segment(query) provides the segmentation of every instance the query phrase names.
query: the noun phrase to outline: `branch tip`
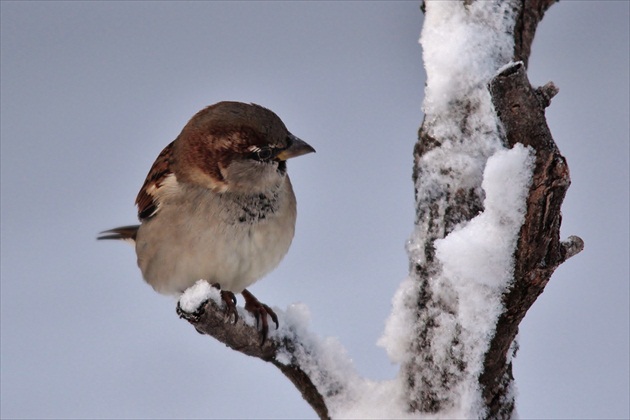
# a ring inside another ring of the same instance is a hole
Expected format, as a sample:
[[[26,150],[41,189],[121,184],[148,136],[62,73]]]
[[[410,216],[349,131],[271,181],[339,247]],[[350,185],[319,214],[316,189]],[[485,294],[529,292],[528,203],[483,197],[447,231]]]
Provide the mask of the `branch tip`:
[[[573,235],[568,237],[566,241],[562,241],[560,244],[564,252],[564,256],[563,261],[565,261],[570,258],[581,252],[584,248],[584,241],[578,236]]]
[[[177,302],[176,311],[180,319],[184,319],[193,324],[199,321],[200,318],[203,314],[205,310],[204,308],[209,301],[209,298],[200,304],[194,312],[189,312],[185,310],[181,307],[180,302]]]
[[[536,89],[536,93],[541,100],[542,104],[545,108],[549,106],[552,98],[558,94],[559,89],[554,83],[550,81],[543,86]]]
[[[518,62],[513,62],[506,65],[501,69],[500,69],[498,73],[495,77],[505,77],[509,76],[518,72],[524,67],[524,63],[521,61],[516,61]]]

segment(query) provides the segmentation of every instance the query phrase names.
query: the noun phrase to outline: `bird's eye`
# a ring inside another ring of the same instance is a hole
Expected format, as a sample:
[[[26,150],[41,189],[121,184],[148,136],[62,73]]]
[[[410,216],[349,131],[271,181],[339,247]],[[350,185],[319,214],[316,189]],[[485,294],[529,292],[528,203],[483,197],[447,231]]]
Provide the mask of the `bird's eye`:
[[[263,147],[253,152],[252,157],[256,160],[262,161],[266,161],[270,160],[273,156],[274,154],[273,150],[269,147]]]

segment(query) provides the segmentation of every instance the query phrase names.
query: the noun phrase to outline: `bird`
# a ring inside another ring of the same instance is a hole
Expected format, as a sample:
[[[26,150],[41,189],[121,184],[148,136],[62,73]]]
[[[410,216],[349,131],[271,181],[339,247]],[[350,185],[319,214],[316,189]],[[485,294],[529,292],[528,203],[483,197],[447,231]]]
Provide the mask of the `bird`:
[[[223,101],[202,109],[190,119],[176,138],[162,150],[152,166],[135,200],[140,224],[120,227],[100,232],[98,240],[112,239],[129,241],[134,244],[139,268],[145,281],[161,294],[179,295],[201,278],[220,289],[227,316],[234,315],[234,322],[238,321],[235,294],[243,294],[246,309],[253,314],[261,331],[263,345],[268,335],[268,315],[279,326],[277,316],[271,308],[252,295],[247,288],[276,268],[288,251],[294,236],[297,212],[296,199],[288,173],[286,160],[316,151],[309,144],[292,134],[274,112],[258,104],[229,101]]]

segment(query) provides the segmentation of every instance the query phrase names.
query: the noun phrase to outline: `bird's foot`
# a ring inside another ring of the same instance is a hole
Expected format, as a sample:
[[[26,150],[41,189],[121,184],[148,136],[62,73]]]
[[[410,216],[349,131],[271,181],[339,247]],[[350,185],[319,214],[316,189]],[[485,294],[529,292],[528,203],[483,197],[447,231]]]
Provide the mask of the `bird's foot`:
[[[234,325],[238,320],[238,313],[236,307],[237,300],[234,294],[230,291],[222,290],[219,283],[215,283],[211,285],[220,290],[221,298],[226,305],[225,314],[228,320],[234,315]]]
[[[249,292],[245,289],[241,292],[245,300],[245,309],[254,315],[257,325],[257,329],[261,323],[262,325],[261,329],[262,337],[261,346],[265,343],[269,329],[267,316],[271,317],[271,318],[276,325],[276,330],[279,326],[278,317],[270,307],[262,303]]]

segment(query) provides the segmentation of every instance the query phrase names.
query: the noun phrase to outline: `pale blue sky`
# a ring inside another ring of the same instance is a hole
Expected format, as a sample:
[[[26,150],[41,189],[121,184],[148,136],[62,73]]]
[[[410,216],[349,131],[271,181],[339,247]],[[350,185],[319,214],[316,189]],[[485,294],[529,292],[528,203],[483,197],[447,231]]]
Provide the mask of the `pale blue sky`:
[[[421,106],[425,78],[418,42],[423,17],[416,2],[1,2],[1,19],[1,417],[6,418],[67,417],[83,418],[310,417],[314,414],[291,384],[273,367],[229,350],[176,317],[174,300],[157,295],[142,281],[132,248],[120,243],[96,243],[97,231],[135,222],[134,198],[154,158],[199,108],[224,99],[259,103],[277,112],[292,132],[314,146],[319,153],[290,162],[290,169],[300,212],[294,245],[279,268],[251,289],[262,301],[281,308],[300,301],[310,306],[314,332],[339,337],[361,373],[373,379],[393,378],[397,370],[375,344],[382,331],[393,293],[408,272],[404,246],[413,224],[412,150],[422,117]],[[629,265],[629,129],[628,2],[564,2],[553,5],[540,26],[530,61],[530,80],[538,86],[552,79],[561,90],[546,113],[556,141],[569,162],[573,182],[563,206],[563,236],[578,234],[586,241],[586,250],[559,268],[521,326],[519,352],[515,362],[519,412],[522,418],[625,418],[629,417]]]

